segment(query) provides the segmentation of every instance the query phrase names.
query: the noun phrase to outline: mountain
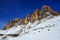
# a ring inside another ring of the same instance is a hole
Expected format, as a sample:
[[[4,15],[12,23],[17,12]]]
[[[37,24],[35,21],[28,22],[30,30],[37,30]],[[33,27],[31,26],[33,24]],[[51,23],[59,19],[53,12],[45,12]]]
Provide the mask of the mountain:
[[[27,15],[25,18],[26,19],[20,19],[20,18],[12,20],[12,21],[8,23],[6,27],[2,30],[0,30],[0,40],[60,40],[60,14],[57,12],[52,11],[52,9],[48,6],[43,6],[41,10],[36,9],[31,16],[28,14]],[[12,25],[12,26],[11,27],[11,25]]]
[[[16,19],[15,19],[9,22],[3,29],[4,30],[10,29],[10,28],[21,19],[18,18]]]
[[[56,15],[60,15],[59,13],[54,11],[48,6],[45,6],[45,5],[40,9],[42,10],[37,9],[33,12],[31,16],[30,16],[29,12],[27,15],[24,20],[23,18],[21,19],[22,18],[17,18],[9,22],[3,29],[4,30],[5,30],[9,29],[15,25],[15,23],[17,23],[21,25],[24,24],[28,24],[29,22],[33,22],[37,20],[39,20],[49,15],[46,13],[48,12],[53,15],[58,16]]]

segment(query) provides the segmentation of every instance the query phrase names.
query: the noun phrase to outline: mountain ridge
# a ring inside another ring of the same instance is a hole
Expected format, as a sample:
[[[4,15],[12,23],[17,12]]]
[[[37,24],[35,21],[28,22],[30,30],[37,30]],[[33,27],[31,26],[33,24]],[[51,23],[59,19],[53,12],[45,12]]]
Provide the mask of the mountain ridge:
[[[24,19],[22,18],[23,19],[17,18],[9,22],[6,27],[2,30],[0,30],[0,40],[60,40],[60,14],[57,12],[51,11],[53,10],[49,7],[45,6],[43,6],[41,10],[36,9],[31,16],[30,16],[29,12]]]
[[[45,6],[42,6],[41,10],[37,9],[33,12],[31,16],[30,15],[28,12],[27,17],[26,15],[25,19],[21,19],[20,18],[18,19],[17,17],[15,21],[15,19],[9,22],[3,29],[4,30],[10,29],[15,23],[17,23],[21,25],[24,25],[30,23],[28,22],[32,22],[32,23],[37,20],[39,20],[49,15],[45,14],[45,12],[50,12],[50,14],[55,16],[60,15],[59,13],[52,10],[50,6],[43,5]],[[21,23],[18,23],[19,22]]]
[[[0,30],[0,40],[59,40],[60,38],[60,30],[59,32],[60,28],[60,16],[55,16],[51,15],[49,16],[48,16],[40,20],[37,20],[32,23],[29,22],[28,24],[24,25],[20,25],[16,24],[11,28],[7,30]]]

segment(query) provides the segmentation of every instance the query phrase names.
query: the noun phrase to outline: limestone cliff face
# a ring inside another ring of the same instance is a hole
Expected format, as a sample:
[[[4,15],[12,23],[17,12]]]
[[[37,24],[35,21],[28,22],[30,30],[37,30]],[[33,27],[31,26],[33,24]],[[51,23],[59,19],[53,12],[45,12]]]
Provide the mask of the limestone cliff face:
[[[52,10],[51,9],[49,6],[43,6],[41,9],[40,14],[41,18],[43,18],[49,15],[46,13],[49,12],[51,13]]]
[[[46,12],[47,10],[49,12],[53,10],[48,6],[46,6],[44,5],[41,9],[41,10]]]
[[[13,25],[21,19],[16,19],[11,21],[2,29],[5,30],[9,29],[13,26],[15,26]]]
[[[53,15],[60,15],[57,11],[53,11],[50,6],[46,6],[44,5],[41,10],[42,14],[45,14],[45,12],[49,12]]]
[[[22,25],[26,24],[30,22],[34,22],[35,20],[39,20],[47,16],[49,16],[49,14],[53,15],[54,16],[60,15],[59,12],[56,12],[52,10],[49,6],[45,6],[45,4],[41,9],[41,10],[36,9],[31,16],[31,18],[29,14],[26,14],[28,15],[24,18],[26,19],[22,19],[18,18],[11,21],[2,29],[6,30],[9,29],[14,26],[15,23],[19,24],[17,25]],[[48,15],[47,13],[48,11]]]
[[[40,12],[37,8],[33,13],[31,17],[31,22],[32,22],[39,19]]]
[[[27,24],[30,20],[30,14],[27,14],[26,18],[24,19],[24,23]]]

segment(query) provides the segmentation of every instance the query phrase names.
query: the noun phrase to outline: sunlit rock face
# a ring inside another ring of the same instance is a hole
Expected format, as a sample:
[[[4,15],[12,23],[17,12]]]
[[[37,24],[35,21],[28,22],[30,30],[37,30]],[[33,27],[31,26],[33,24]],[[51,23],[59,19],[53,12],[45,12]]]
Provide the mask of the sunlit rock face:
[[[54,11],[48,6],[44,5],[41,9],[42,10],[37,9],[33,12],[31,16],[29,15],[31,14],[27,14],[27,16],[23,19],[24,18],[19,19],[21,18],[17,18],[9,22],[3,29],[5,30],[9,29],[15,25],[15,24],[22,25],[28,24],[29,22],[33,22],[32,23],[37,20],[41,20],[41,19],[51,15],[55,16],[60,15],[59,12],[55,11]]]
[[[18,22],[20,19],[17,18],[13,20],[8,23],[3,29],[4,30],[10,29],[13,25],[14,27],[14,24]]]
[[[49,12],[52,11],[50,7],[48,6],[44,6],[40,9],[43,10],[46,12],[49,11]]]
[[[50,6],[43,6],[41,10],[41,14],[45,14],[45,12],[50,12],[51,14],[57,16],[55,15],[60,15],[59,12],[55,11],[52,10]]]
[[[35,20],[38,20],[40,15],[40,12],[37,8],[34,13],[35,15]]]
[[[30,19],[30,14],[27,14],[26,19],[25,17],[24,21],[25,24],[29,23]]]
[[[41,17],[44,17],[48,15],[47,12],[51,12],[52,11],[50,7],[48,6],[43,6],[41,9],[40,13]]]
[[[31,17],[31,22],[32,22],[39,19],[40,13],[40,12],[37,8],[33,13]]]

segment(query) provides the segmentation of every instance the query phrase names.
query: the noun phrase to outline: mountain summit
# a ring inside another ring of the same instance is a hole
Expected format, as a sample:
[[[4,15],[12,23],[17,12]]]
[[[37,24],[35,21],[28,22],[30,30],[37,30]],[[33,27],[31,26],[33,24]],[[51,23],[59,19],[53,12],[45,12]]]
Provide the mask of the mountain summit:
[[[5,28],[2,29],[4,30],[0,30],[0,40],[60,40],[60,16],[59,12],[56,12],[52,10],[49,6],[44,6],[40,9],[42,10],[37,9],[33,12],[31,16],[30,16],[29,12],[27,15],[24,19],[22,18],[23,19],[17,18],[9,22],[5,27]]]
[[[14,24],[20,22],[19,24],[22,25],[28,24],[29,22],[33,22],[32,23],[37,20],[41,20],[41,19],[50,15],[50,14],[54,16],[60,15],[58,12],[54,12],[49,6],[44,6],[40,9],[42,10],[37,9],[33,12],[31,16],[28,14],[27,15],[25,19],[23,19],[17,18],[9,22],[3,29],[4,30],[10,29],[10,28],[14,26]]]

